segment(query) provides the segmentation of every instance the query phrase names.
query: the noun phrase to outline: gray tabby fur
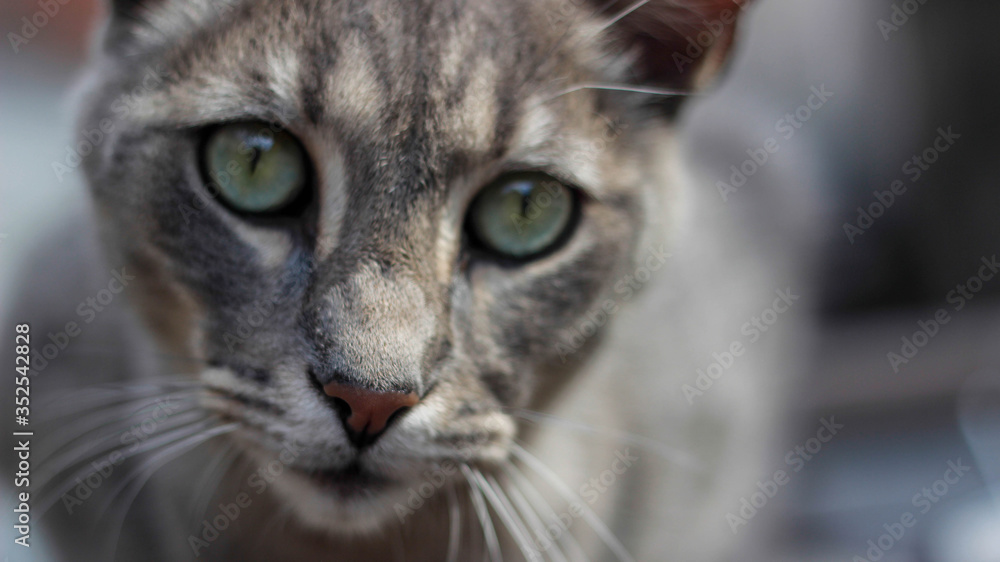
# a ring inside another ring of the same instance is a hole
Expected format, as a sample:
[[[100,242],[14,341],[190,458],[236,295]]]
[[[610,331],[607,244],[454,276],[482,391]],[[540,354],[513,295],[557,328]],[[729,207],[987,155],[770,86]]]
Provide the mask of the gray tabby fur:
[[[720,212],[716,192],[682,172],[671,120],[650,106],[650,96],[590,89],[559,95],[572,85],[634,81],[641,54],[620,41],[608,12],[567,1],[268,0],[224,3],[164,0],[119,5],[85,82],[80,130],[109,125],[107,137],[84,163],[97,219],[74,224],[59,251],[72,255],[61,278],[74,287],[45,288],[66,303],[45,305],[64,312],[105,285],[110,271],[124,268],[137,279],[96,322],[39,376],[40,393],[87,387],[98,381],[138,382],[179,375],[216,389],[198,396],[196,410],[213,412],[241,429],[202,445],[160,471],[128,510],[116,555],[123,560],[180,560],[194,557],[188,540],[239,493],[249,493],[253,503],[198,554],[201,560],[444,560],[450,544],[451,509],[458,508],[458,561],[483,559],[483,529],[460,471],[410,514],[398,515],[422,483],[437,482],[442,460],[468,463],[513,488],[504,466],[519,441],[574,491],[630,455],[637,458],[591,505],[636,560],[730,560],[735,542],[724,517],[751,488],[784,396],[777,344],[795,323],[785,320],[727,371],[724,380],[689,404],[681,388],[739,335],[739,327],[795,279],[791,267],[759,261],[764,252],[735,214]],[[290,226],[242,221],[211,198],[198,171],[199,127],[245,118],[278,123],[298,136],[313,159],[317,197],[303,219]],[[558,251],[528,264],[497,263],[468,253],[463,246],[463,212],[476,191],[500,172],[517,169],[542,169],[583,189],[588,198],[573,237]],[[423,399],[358,459],[318,384],[338,376],[381,389],[417,390]],[[103,559],[115,517],[88,530],[103,500],[91,499],[70,515],[58,504],[47,519],[65,559]],[[353,464],[381,475],[389,482],[350,495],[319,487],[308,474]],[[628,438],[521,420],[519,408],[656,439],[679,453],[658,455]],[[243,454],[222,473],[205,515],[188,505],[198,482],[229,442]],[[677,1],[643,6],[679,30],[725,3]],[[571,531],[590,559],[616,559],[582,517],[573,517]],[[258,496],[251,474],[291,447],[294,457]],[[552,485],[522,464],[532,483],[558,513],[570,509]],[[498,514],[492,513],[505,561],[522,558]],[[33,321],[38,334],[65,321],[56,315]],[[109,356],[82,353],[112,347]],[[559,549],[575,560],[571,543]]]

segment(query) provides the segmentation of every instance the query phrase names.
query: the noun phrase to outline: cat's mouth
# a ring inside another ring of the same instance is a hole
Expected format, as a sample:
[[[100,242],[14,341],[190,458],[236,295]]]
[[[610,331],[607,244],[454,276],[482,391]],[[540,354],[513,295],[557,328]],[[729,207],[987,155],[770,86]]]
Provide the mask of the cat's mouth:
[[[355,461],[345,467],[340,468],[308,471],[300,471],[307,478],[315,484],[322,490],[333,494],[341,498],[348,499],[362,497],[371,497],[372,494],[389,486],[392,482],[387,478],[362,467],[359,462]]]

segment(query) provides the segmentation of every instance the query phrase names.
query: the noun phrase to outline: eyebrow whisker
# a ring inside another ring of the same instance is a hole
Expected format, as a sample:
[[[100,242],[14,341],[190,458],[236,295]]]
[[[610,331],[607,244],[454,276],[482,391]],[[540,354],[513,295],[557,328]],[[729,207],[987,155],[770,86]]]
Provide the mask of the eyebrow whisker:
[[[683,96],[695,96],[696,94],[690,91],[623,84],[607,83],[584,83],[569,87],[558,91],[540,103],[546,103],[554,99],[568,94],[587,89],[626,92],[670,97]]]
[[[649,2],[649,0],[639,0],[615,16],[608,22],[599,28],[601,32],[613,25],[631,13]]]

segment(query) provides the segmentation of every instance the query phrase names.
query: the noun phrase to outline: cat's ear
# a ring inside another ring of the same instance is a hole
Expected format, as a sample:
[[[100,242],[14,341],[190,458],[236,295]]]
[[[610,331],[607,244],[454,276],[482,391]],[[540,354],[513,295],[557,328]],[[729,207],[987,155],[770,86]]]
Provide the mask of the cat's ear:
[[[751,0],[615,0],[603,12],[612,17],[613,22],[608,29],[629,48],[634,49],[639,58],[635,66],[639,80],[646,84],[689,91],[696,90],[706,85],[724,65],[730,53],[737,24]]]
[[[145,25],[147,12],[151,9],[170,0],[105,0],[106,11],[109,22],[105,38],[106,47],[114,49],[127,45],[135,30]]]
[[[119,18],[134,18],[142,11],[167,1],[169,0],[105,0],[105,4],[108,6],[108,10],[112,17]]]

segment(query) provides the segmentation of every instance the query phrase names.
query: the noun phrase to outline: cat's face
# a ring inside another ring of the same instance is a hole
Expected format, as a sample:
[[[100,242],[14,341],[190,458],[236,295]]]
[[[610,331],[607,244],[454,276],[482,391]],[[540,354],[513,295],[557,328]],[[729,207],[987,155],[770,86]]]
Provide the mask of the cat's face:
[[[168,350],[197,359],[194,375],[212,389],[204,407],[242,423],[241,446],[281,458],[287,468],[273,486],[305,520],[323,528],[356,530],[374,526],[443,459],[486,465],[504,460],[518,429],[507,408],[531,407],[563,385],[582,355],[577,339],[629,264],[647,219],[649,191],[670,187],[645,185],[646,133],[661,126],[635,96],[588,89],[563,94],[575,85],[624,81],[635,76],[628,56],[599,29],[616,13],[598,14],[581,2],[528,0],[415,2],[409,0],[200,2],[148,1],[110,27],[105,66],[96,68],[82,128],[107,130],[85,167],[115,255],[126,261],[142,280],[141,308]]]

